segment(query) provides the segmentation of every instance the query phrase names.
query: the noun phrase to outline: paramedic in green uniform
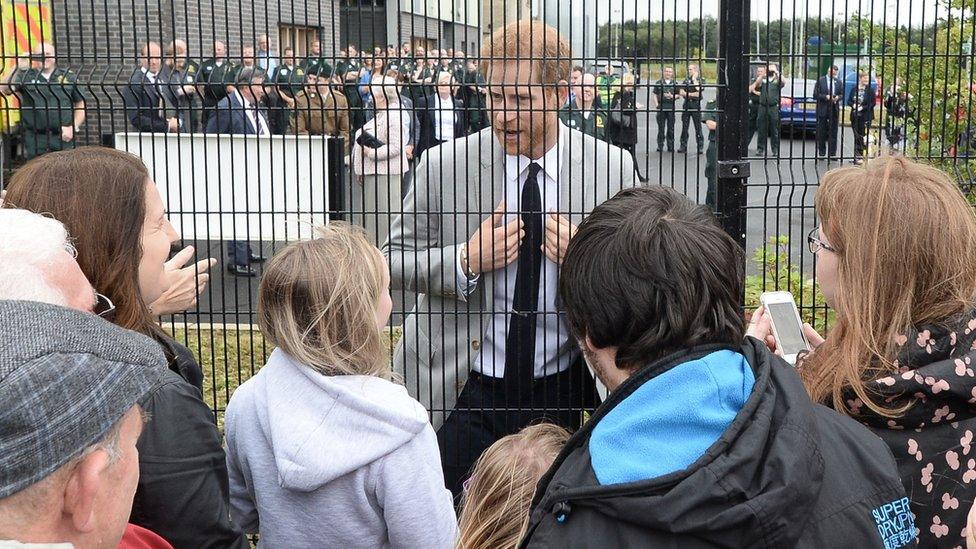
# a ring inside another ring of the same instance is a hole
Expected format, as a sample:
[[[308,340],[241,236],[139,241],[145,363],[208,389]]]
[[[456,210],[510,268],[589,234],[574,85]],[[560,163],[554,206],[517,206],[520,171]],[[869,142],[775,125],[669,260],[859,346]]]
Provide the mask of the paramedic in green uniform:
[[[287,46],[283,51],[282,62],[278,66],[272,79],[272,84],[276,87],[277,95],[280,100],[271,114],[270,124],[272,134],[286,134],[291,125],[291,120],[296,103],[295,97],[304,90],[306,79],[306,72],[295,64],[294,49]]]
[[[569,127],[601,140],[604,140],[607,117],[607,113],[602,107],[599,101],[595,77],[588,73],[583,76],[574,101],[569,102],[559,110],[559,116],[562,123]]]
[[[78,88],[76,76],[70,71],[56,66],[55,51],[53,45],[45,44],[30,56],[30,69],[18,68],[12,73],[8,84],[0,89],[5,94],[16,93],[20,101],[20,123],[24,157],[28,160],[47,152],[75,148],[75,137],[86,117],[84,97]]]
[[[750,84],[748,93],[749,97],[749,134],[747,144],[747,149],[756,133],[758,125],[758,120],[760,92]],[[756,70],[756,80],[760,81],[764,79],[766,74],[766,66],[759,66]]]
[[[320,40],[313,40],[310,46],[310,50],[306,58],[305,57],[299,65],[306,75],[310,73],[320,74],[324,76],[331,76],[333,70],[331,66],[321,53],[321,44]]]
[[[707,188],[705,200],[707,206],[713,211],[717,211],[717,125],[718,117],[716,100],[708,102],[702,115],[702,121],[708,130],[708,146],[706,152],[705,175],[707,182]]]
[[[763,155],[767,153],[767,139],[771,148],[770,153],[774,156],[779,155],[780,141],[780,104],[781,92],[784,82],[775,64],[771,63],[767,65],[767,73],[764,78],[757,78],[750,89],[759,91],[759,107],[757,119],[758,132],[757,155]]]

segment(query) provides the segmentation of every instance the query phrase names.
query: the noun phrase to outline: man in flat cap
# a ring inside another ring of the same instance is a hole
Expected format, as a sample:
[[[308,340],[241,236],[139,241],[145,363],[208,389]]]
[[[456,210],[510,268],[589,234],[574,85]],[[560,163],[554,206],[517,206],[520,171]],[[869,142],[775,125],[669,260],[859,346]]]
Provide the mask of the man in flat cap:
[[[0,326],[4,327],[0,344],[0,468],[0,548],[40,546],[113,548],[118,545],[128,520],[139,477],[137,443],[144,424],[139,402],[162,381],[166,371],[158,345],[141,335],[123,329],[91,314],[53,305],[24,301],[0,301]]]

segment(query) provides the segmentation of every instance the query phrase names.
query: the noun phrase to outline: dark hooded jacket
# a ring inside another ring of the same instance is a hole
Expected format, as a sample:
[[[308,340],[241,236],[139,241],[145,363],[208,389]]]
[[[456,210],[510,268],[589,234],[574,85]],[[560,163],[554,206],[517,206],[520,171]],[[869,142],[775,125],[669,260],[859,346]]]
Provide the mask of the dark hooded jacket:
[[[577,547],[823,547],[894,548],[914,545],[915,530],[905,493],[889,450],[876,436],[853,420],[811,402],[793,368],[770,353],[761,342],[747,337],[741,349],[735,349],[751,367],[755,382],[731,423],[697,460],[685,468],[663,476],[619,484],[601,485],[591,462],[590,441],[594,429],[614,409],[648,381],[684,363],[697,360],[722,348],[714,346],[699,347],[667,357],[640,370],[617,388],[582,429],[573,436],[539,484],[532,505],[529,527],[520,547],[567,549]],[[661,394],[664,399],[680,398],[681,394]],[[680,439],[685,433],[673,432],[673,439]]]
[[[901,346],[897,358],[898,374],[876,380],[872,388],[880,395],[878,399],[893,409],[911,406],[903,415],[892,418],[872,413],[854,395],[849,395],[848,406],[855,416],[886,442],[894,456],[914,513],[921,547],[966,547],[965,530],[968,512],[976,499],[976,368],[976,311],[938,325],[921,326],[895,340]]]

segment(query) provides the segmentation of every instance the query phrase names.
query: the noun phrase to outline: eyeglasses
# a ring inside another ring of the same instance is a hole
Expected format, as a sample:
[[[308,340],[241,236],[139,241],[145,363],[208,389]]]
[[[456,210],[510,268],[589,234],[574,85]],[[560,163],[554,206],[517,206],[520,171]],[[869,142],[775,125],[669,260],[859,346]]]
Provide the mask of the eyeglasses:
[[[819,228],[814,227],[810,232],[807,237],[808,248],[812,254],[816,254],[819,250],[823,249],[833,253],[837,253],[837,249],[819,239]]]
[[[113,302],[106,296],[96,292],[95,295],[96,300],[93,311],[96,315],[109,321],[113,320],[116,308]]]

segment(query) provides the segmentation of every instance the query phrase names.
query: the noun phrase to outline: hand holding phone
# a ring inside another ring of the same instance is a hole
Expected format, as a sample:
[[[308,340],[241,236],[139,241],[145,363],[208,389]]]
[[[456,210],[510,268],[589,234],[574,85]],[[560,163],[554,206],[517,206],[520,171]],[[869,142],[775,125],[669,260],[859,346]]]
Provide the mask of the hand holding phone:
[[[792,294],[784,291],[766,292],[761,295],[760,299],[771,322],[771,326],[777,347],[786,361],[792,364],[796,363],[797,355],[802,351],[810,351],[810,345],[804,333],[802,323]]]

